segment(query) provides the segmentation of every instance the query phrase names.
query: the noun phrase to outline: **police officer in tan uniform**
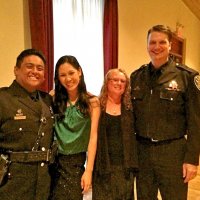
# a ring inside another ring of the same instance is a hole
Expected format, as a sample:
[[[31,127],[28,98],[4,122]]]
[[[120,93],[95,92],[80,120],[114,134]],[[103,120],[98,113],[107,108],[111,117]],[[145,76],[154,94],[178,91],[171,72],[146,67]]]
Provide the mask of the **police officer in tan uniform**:
[[[44,80],[45,65],[46,61],[42,53],[34,49],[27,49],[20,53],[20,54],[17,58],[16,66],[14,67],[14,71],[16,78],[11,85],[0,89],[0,156],[0,173],[1,177],[0,194],[0,200],[47,200],[49,195],[50,181],[50,177],[48,171],[48,166],[52,159],[52,151],[51,147],[53,139],[53,133],[52,129],[54,120],[51,106],[52,102],[51,96],[38,90]],[[6,170],[5,177],[2,173]],[[5,160],[6,166],[2,165]]]
[[[188,182],[196,176],[197,172],[197,167],[199,163],[200,141],[200,77],[196,71],[182,64],[175,63],[169,56],[169,52],[171,48],[172,31],[168,27],[161,25],[157,25],[148,30],[147,41],[147,49],[151,59],[150,63],[142,66],[131,74],[131,79],[132,101],[134,110],[135,128],[138,142],[139,154],[139,174],[137,178],[137,194],[138,200],[153,200],[157,199],[158,188],[159,189],[163,200],[186,200],[187,196]]]

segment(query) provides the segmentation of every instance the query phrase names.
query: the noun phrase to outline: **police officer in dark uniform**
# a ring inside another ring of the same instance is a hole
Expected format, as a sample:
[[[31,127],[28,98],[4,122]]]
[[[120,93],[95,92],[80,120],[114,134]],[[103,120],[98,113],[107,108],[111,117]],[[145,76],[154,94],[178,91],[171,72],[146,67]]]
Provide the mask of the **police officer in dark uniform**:
[[[26,49],[17,58],[16,66],[14,67],[14,71],[16,78],[13,82],[10,87],[5,87],[0,89],[0,170],[0,178],[1,182],[0,189],[0,200],[47,200],[49,195],[50,182],[50,178],[48,170],[48,166],[52,159],[52,149],[51,149],[53,138],[53,115],[51,107],[52,103],[51,97],[46,93],[39,91],[38,89],[44,81],[45,59],[41,52],[34,49]]]
[[[134,110],[135,128],[138,142],[139,154],[139,174],[137,178],[137,196],[138,200],[153,200],[157,199],[158,188],[159,189],[163,200],[186,200],[187,196],[188,182],[196,176],[197,172],[197,167],[199,163],[200,141],[200,77],[196,71],[182,64],[175,63],[169,56],[169,52],[171,48],[172,31],[168,27],[161,25],[157,25],[148,30],[147,41],[147,49],[151,59],[150,63],[141,67],[131,74],[131,79],[132,101]]]

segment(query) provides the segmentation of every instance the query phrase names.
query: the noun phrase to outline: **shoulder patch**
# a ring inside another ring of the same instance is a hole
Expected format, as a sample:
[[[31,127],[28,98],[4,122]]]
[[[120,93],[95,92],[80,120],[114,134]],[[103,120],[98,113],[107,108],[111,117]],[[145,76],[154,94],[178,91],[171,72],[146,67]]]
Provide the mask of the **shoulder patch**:
[[[198,90],[200,90],[200,75],[196,75],[194,78],[194,82]]]

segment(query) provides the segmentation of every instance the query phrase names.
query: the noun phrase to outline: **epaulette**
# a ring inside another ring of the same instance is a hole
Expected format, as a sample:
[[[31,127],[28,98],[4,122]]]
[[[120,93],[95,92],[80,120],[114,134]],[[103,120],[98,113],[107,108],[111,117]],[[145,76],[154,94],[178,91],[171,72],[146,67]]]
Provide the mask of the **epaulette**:
[[[4,91],[8,90],[8,87],[1,87],[0,90],[0,92],[4,92]]]
[[[194,73],[199,73],[197,71],[185,65],[180,63],[176,63],[176,67],[182,70],[189,71],[187,72]]]
[[[148,65],[149,64],[145,64],[143,65],[138,69],[143,69],[147,67]]]
[[[147,64],[145,64],[143,65],[131,73],[134,74],[138,72],[141,71],[149,65]]]

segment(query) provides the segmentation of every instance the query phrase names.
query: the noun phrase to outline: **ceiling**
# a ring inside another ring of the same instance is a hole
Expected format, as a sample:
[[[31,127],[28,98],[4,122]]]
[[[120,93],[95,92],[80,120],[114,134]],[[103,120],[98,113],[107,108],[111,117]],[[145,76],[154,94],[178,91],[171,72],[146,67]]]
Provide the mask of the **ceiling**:
[[[200,0],[182,0],[186,5],[196,16],[200,21]]]

